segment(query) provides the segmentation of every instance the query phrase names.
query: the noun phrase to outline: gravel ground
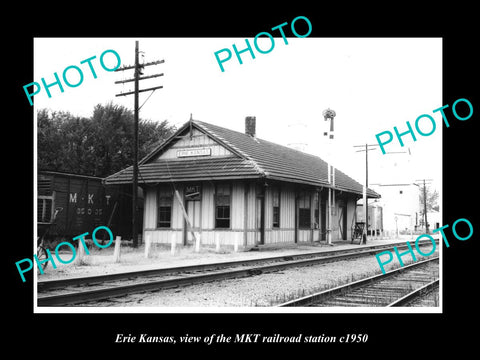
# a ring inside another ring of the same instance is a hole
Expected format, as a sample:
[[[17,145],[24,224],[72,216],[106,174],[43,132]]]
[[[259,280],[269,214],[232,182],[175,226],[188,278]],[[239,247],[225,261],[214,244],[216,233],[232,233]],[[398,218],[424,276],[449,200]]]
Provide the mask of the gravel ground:
[[[166,268],[179,266],[228,261],[279,255],[286,255],[304,252],[313,252],[326,247],[304,246],[298,249],[281,249],[273,251],[251,252],[236,252],[225,250],[217,254],[213,249],[202,249],[198,254],[191,248],[186,248],[178,249],[174,256],[167,250],[162,248],[152,249],[149,258],[145,258],[143,245],[138,248],[134,249],[128,247],[122,248],[122,253],[120,263],[114,263],[113,250],[109,248],[101,250],[95,249],[90,249],[90,255],[86,255],[83,261],[80,265],[73,262],[69,264],[63,264],[56,262],[57,268],[55,269],[49,264],[42,275],[37,278],[40,280],[50,280],[94,275],[98,275],[141,270],[145,269],[160,268]],[[60,255],[63,259],[67,260],[71,258],[71,253],[64,252]]]
[[[440,299],[439,298],[439,292],[440,291],[436,290],[427,294],[420,299],[417,300],[413,302],[410,306],[415,307],[434,307],[439,306]]]
[[[272,306],[300,296],[305,295],[367,276],[381,273],[380,268],[374,255],[361,258],[338,262],[286,270],[279,272],[264,274],[246,278],[234,279],[202,284],[182,288],[163,290],[158,292],[138,294],[125,298],[113,299],[99,303],[93,303],[89,306],[129,306],[152,307],[243,307]],[[387,271],[399,266],[396,259],[385,267]],[[405,256],[403,260],[406,264],[412,258]],[[438,249],[432,256],[438,256]],[[429,247],[423,250],[428,253]],[[418,260],[425,259],[420,256]]]

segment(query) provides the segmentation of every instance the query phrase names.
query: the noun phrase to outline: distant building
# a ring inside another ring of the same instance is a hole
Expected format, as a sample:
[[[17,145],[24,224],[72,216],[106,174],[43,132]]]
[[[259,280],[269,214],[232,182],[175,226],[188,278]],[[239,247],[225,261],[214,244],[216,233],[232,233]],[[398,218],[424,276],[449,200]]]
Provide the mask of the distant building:
[[[376,184],[372,184],[371,188],[381,194],[381,199],[377,200],[375,203],[382,208],[383,218],[383,228],[385,231],[399,233],[414,231],[418,230],[420,213],[419,194],[419,188],[413,184],[405,183],[403,184],[390,184],[386,185]]]
[[[429,227],[430,232],[433,230],[438,228],[442,226],[442,220],[440,212],[436,210],[430,209],[432,210],[427,211],[427,219]],[[421,223],[424,230],[424,219],[421,219]]]

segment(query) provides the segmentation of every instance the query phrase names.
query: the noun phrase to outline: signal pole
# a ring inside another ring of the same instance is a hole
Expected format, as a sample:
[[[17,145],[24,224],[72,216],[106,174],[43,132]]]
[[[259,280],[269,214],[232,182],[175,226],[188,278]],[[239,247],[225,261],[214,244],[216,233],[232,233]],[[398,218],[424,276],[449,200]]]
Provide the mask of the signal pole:
[[[133,174],[132,197],[132,233],[133,247],[138,247],[138,242],[137,217],[138,207],[138,137],[139,109],[138,99],[139,100],[139,92],[154,90],[164,87],[160,86],[139,90],[139,80],[140,80],[162,76],[163,74],[158,74],[142,77],[139,76],[144,74],[141,71],[145,66],[161,64],[165,60],[156,61],[139,65],[139,41],[135,41],[135,64],[132,66],[124,66],[114,71],[122,71],[132,69],[134,69],[134,78],[126,80],[116,81],[115,84],[124,83],[134,81],[134,91],[124,93],[116,94],[116,96],[124,96],[134,94],[134,137],[133,152],[134,156],[133,163]]]
[[[326,241],[327,245],[332,245],[333,219],[333,215],[332,211],[335,207],[335,168],[331,163],[333,155],[334,127],[334,119],[336,115],[335,111],[328,108],[322,112],[325,121],[330,120],[330,132],[324,132],[324,136],[328,136],[327,143],[328,152],[327,167],[328,181],[330,185],[328,189],[328,225]]]

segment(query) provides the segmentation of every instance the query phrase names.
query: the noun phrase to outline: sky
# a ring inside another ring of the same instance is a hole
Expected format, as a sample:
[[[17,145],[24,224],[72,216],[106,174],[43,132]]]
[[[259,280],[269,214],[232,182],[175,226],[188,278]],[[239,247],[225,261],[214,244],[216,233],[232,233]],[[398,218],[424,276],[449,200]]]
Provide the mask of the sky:
[[[240,51],[246,47],[245,38],[35,38],[34,45],[34,81],[40,83],[43,77],[47,84],[54,82],[54,71],[61,78],[65,68],[73,64],[83,70],[84,80],[78,87],[64,86],[63,94],[57,86],[51,86],[51,99],[43,88],[34,98],[35,110],[45,108],[55,111],[67,111],[76,116],[91,116],[95,105],[112,102],[133,109],[133,96],[114,96],[119,93],[133,90],[133,82],[118,85],[113,82],[133,78],[133,71],[107,72],[100,66],[99,57],[106,50],[114,50],[119,54],[122,66],[134,64],[135,39],[139,41],[141,63],[164,59],[164,64],[145,67],[144,75],[163,73],[161,77],[140,81],[140,89],[156,86],[164,86],[159,91],[140,93],[140,118],[155,121],[165,120],[178,127],[192,118],[243,132],[245,116],[256,116],[256,131],[259,138],[288,146],[300,143],[304,151],[331,161],[336,167],[361,183],[365,184],[365,152],[357,152],[356,145],[377,144],[375,135],[384,131],[392,132],[395,125],[401,133],[407,130],[407,120],[414,129],[416,119],[423,114],[431,115],[436,121],[436,131],[428,137],[416,134],[417,142],[408,135],[402,136],[405,146],[401,147],[396,138],[384,148],[389,152],[405,152],[400,154],[382,154],[378,148],[368,152],[369,184],[409,183],[421,179],[433,179],[432,186],[441,192],[443,123],[440,114],[432,111],[442,106],[442,38],[287,38],[288,45],[279,36],[272,51],[266,54],[258,53],[250,39],[256,59],[247,52],[241,54],[243,65],[238,62],[232,48],[234,43]],[[335,140],[331,143],[322,135],[330,127],[321,113],[328,108],[335,110]],[[232,59],[223,63],[225,71],[221,71],[213,53],[226,48],[232,52]],[[110,53],[104,56],[106,67],[113,67],[117,59]],[[98,76],[94,79],[88,65],[80,61],[96,56],[91,62]],[[432,125],[424,117],[418,125],[427,134]],[[271,46],[269,38],[261,38],[258,44],[262,50]],[[68,79],[73,83],[77,81],[75,70],[69,70]]]

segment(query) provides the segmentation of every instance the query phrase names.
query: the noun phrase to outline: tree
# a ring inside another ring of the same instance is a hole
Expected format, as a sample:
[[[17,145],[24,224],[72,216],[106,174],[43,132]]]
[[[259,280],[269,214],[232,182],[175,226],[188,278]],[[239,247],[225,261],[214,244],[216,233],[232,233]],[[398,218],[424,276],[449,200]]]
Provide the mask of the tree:
[[[91,124],[93,132],[90,136],[90,141],[92,152],[92,156],[95,160],[93,167],[93,172],[95,176],[104,177],[120,170],[124,167],[131,165],[132,152],[133,124],[133,115],[131,111],[123,107],[110,103],[105,106],[97,105],[94,109],[91,119]]]
[[[133,151],[133,113],[125,107],[109,103],[105,105],[96,105],[90,118],[83,118],[75,116],[67,112],[50,112],[45,109],[39,110],[37,114],[38,152],[38,168],[44,170],[53,170],[101,177],[105,177],[132,165]],[[140,119],[139,124],[139,159],[145,156],[175,131],[174,127],[169,125],[166,120],[160,123]]]
[[[84,138],[82,134],[86,125],[87,119],[74,116],[68,112],[50,112],[45,109],[41,109],[37,114],[37,165],[39,169],[43,169],[79,173],[84,173],[82,165],[85,163],[82,160],[85,150]]]
[[[427,185],[425,189],[425,193],[426,197],[424,195],[424,190],[423,186],[420,186],[420,193],[419,197],[420,209],[420,218],[419,222],[421,226],[425,225],[425,197],[426,201],[427,217],[428,217],[428,212],[433,210],[438,212],[439,208],[438,201],[439,194],[436,189],[432,189]],[[429,222],[430,225],[430,221]]]
[[[439,209],[438,200],[439,194],[437,190],[436,189],[432,189],[427,185],[425,189],[426,201],[427,212],[433,210],[438,211]],[[425,203],[424,190],[422,185],[420,188],[420,194],[419,198],[421,211],[422,215],[424,213]]]

